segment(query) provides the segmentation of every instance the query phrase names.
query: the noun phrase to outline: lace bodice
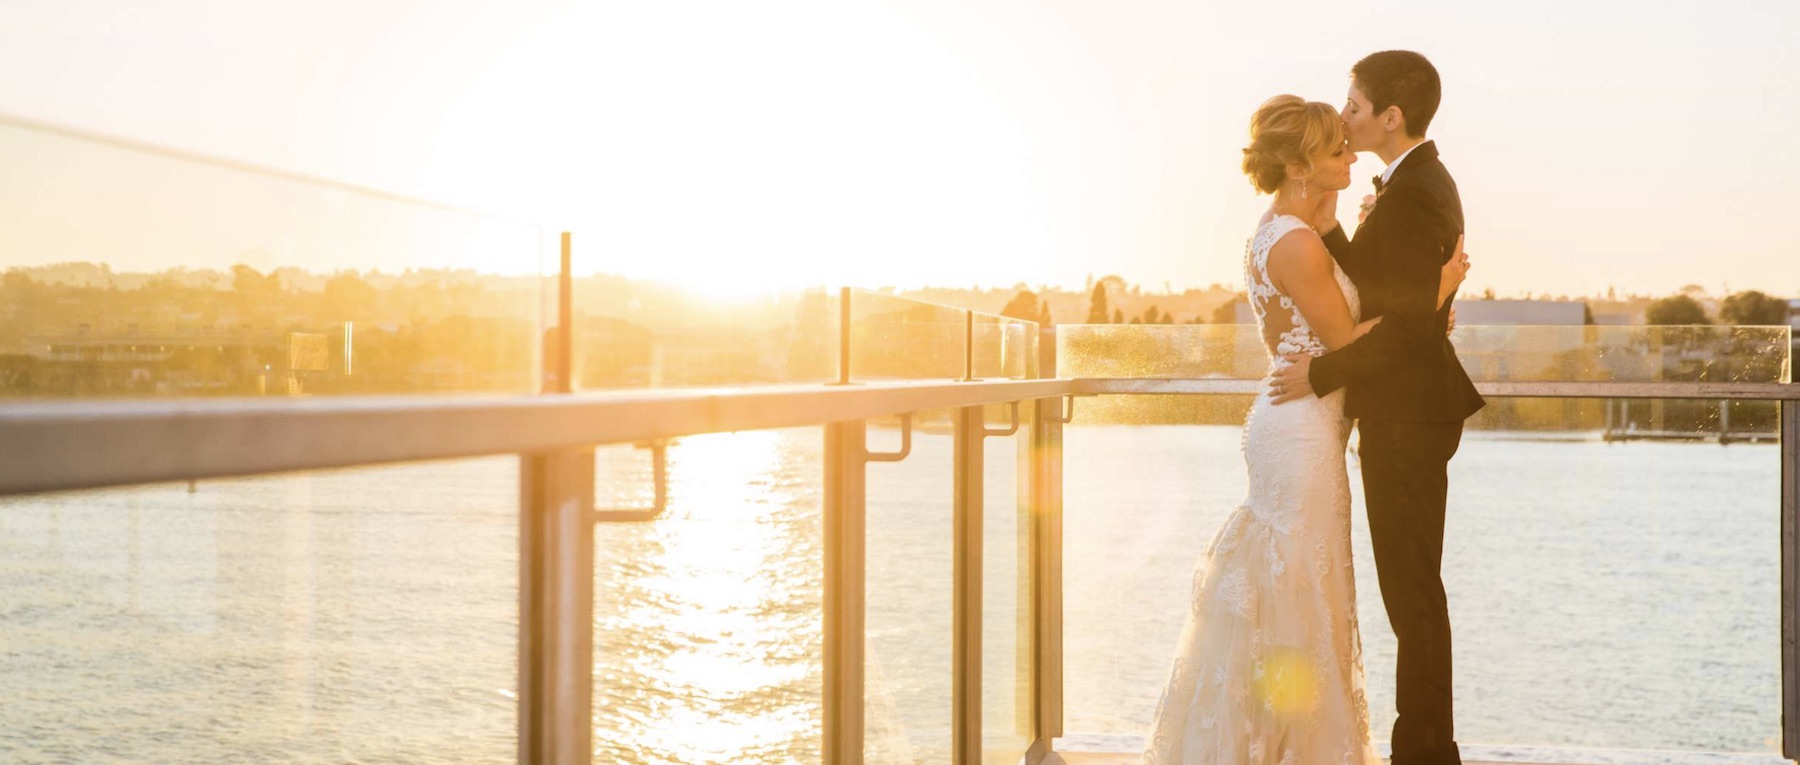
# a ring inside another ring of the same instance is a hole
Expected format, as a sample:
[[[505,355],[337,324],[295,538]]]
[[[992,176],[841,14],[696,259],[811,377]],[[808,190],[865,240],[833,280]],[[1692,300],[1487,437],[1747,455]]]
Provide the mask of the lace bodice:
[[[1274,360],[1290,354],[1323,355],[1328,350],[1288,295],[1282,293],[1272,284],[1267,271],[1268,259],[1273,246],[1289,233],[1307,227],[1304,222],[1292,215],[1276,215],[1260,227],[1247,245],[1245,260],[1247,296],[1263,338],[1265,348]],[[1360,321],[1360,303],[1357,289],[1334,260],[1333,272],[1348,305],[1353,322]]]

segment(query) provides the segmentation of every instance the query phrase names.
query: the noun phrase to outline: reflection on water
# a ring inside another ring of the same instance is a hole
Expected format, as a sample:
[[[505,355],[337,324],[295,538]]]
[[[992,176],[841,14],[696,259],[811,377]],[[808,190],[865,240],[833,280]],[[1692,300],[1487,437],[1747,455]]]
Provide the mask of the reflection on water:
[[[668,516],[652,523],[603,525],[597,529],[595,743],[598,760],[637,763],[817,761],[820,741],[821,664],[821,474],[819,430],[725,434],[686,438],[669,449]],[[652,487],[648,459],[624,449],[607,449],[598,457],[601,504],[644,504]]]
[[[0,762],[510,762],[514,757],[517,460],[505,458],[234,481],[26,498],[0,502]],[[1475,434],[1454,464],[1447,576],[1457,634],[1459,732],[1466,743],[1771,752],[1779,725],[1777,448],[1745,445],[1515,441]],[[820,760],[821,433],[811,428],[684,438],[669,449],[670,515],[658,522],[597,527],[595,760],[627,763],[788,763]],[[1072,427],[1066,446],[1068,731],[1139,734],[1160,690],[1195,555],[1244,490],[1236,427]],[[870,467],[868,738],[871,763],[941,762],[949,744],[951,439],[920,435],[906,463]],[[1006,552],[1003,485],[1015,477],[1006,439],[989,442],[988,684],[991,752],[1011,750],[1021,656],[1005,613],[1022,553]],[[1360,602],[1378,739],[1391,719],[1392,651],[1359,511],[1355,528]],[[647,453],[611,447],[598,456],[600,505],[641,506],[652,494]],[[875,448],[891,447],[894,433],[873,431]]]

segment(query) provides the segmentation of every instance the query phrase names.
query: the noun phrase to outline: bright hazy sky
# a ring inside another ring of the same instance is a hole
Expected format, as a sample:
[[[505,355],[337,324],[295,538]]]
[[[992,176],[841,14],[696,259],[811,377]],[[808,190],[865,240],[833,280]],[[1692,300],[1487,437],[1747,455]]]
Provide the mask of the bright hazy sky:
[[[1687,283],[1799,296],[1800,150],[1800,2],[1756,2],[1255,2],[1011,0],[509,3],[374,0],[291,3],[8,0],[0,11],[1,112],[509,213],[575,232],[579,270],[686,280],[725,289],[762,284],[952,285],[1081,284],[1110,273],[1153,288],[1238,284],[1243,243],[1264,204],[1237,170],[1249,112],[1277,92],[1341,104],[1349,65],[1369,51],[1399,47],[1421,50],[1440,68],[1447,93],[1432,133],[1463,192],[1474,269],[1468,288],[1512,293],[1669,292]],[[9,168],[0,196],[15,231],[0,260],[107,259],[120,269],[226,265],[253,249],[266,266],[293,259],[313,268],[422,266],[421,256],[320,254],[290,232],[274,244],[206,243],[208,224],[168,224],[199,191],[96,159],[50,159],[19,172],[28,139],[0,132]],[[1364,154],[1341,210],[1347,222],[1380,160]],[[538,268],[529,252],[454,263],[519,272]],[[74,214],[80,190],[111,186],[110,200]],[[213,191],[221,197],[288,203],[280,193]],[[255,229],[257,215],[227,211],[214,216]],[[117,222],[106,239],[84,218]],[[139,198],[168,207],[122,212]]]

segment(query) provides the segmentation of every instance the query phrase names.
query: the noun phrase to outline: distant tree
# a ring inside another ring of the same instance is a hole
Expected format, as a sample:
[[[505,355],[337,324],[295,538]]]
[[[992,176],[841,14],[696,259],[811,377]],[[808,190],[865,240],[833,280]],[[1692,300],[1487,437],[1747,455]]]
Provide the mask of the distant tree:
[[[1146,309],[1141,318],[1141,323],[1146,324],[1154,324],[1161,323],[1158,309],[1153,304]]]
[[[1788,324],[1788,306],[1786,301],[1771,297],[1759,291],[1752,290],[1733,294],[1725,298],[1720,307],[1720,320],[1722,324],[1755,326],[1784,325]]]
[[[1021,290],[1005,305],[1000,315],[1030,321],[1037,321],[1040,315],[1038,295],[1029,290]]]
[[[1114,309],[1111,318],[1111,323],[1116,324],[1121,324],[1125,323],[1121,309]]]
[[[319,302],[324,314],[323,319],[333,322],[352,320],[372,315],[376,307],[379,292],[353,271],[339,272],[325,282]]]
[[[1485,289],[1482,295],[1482,299],[1491,301],[1496,299],[1496,295],[1493,289],[1490,287]]]
[[[1583,303],[1584,321],[1584,325],[1593,325],[1596,323],[1590,306],[1585,302]]]
[[[278,278],[272,275],[266,276],[252,267],[242,264],[236,264],[231,267],[233,290],[243,295],[255,297],[263,296],[272,291],[278,290]]]
[[[1104,284],[1096,284],[1093,289],[1090,300],[1090,309],[1087,320],[1088,324],[1102,324],[1109,323],[1109,313],[1108,300]]]
[[[1651,325],[1688,325],[1709,324],[1704,309],[1698,301],[1686,294],[1678,294],[1652,302],[1646,311],[1646,322]]]

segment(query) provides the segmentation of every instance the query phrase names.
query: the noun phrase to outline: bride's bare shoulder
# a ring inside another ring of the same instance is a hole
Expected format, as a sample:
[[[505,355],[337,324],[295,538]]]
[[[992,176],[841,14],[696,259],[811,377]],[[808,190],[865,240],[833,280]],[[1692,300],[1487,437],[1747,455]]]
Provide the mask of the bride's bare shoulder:
[[[1280,236],[1269,249],[1268,266],[1271,271],[1281,269],[1319,267],[1329,268],[1331,262],[1329,252],[1320,236],[1310,227],[1298,226]]]

